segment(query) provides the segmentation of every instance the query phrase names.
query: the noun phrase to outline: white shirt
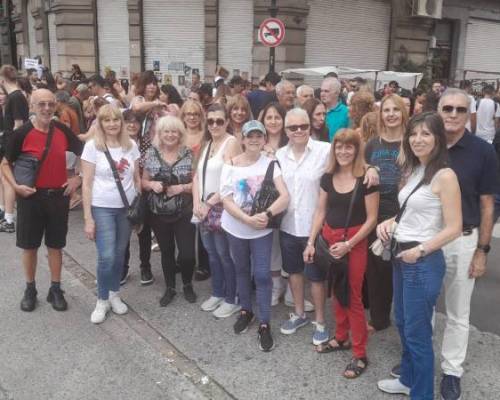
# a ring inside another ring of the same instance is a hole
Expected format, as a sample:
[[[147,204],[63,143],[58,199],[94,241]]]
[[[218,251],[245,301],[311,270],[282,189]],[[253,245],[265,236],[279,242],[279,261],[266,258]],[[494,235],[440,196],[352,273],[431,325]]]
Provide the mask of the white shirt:
[[[319,195],[320,184],[320,180],[325,171],[329,157],[331,145],[328,143],[314,140],[310,138],[306,146],[305,151],[300,160],[296,161],[289,143],[277,151],[276,156],[281,166],[283,178],[288,189],[290,198],[289,206],[282,220],[280,230],[297,237],[309,237],[314,212],[316,208]]]
[[[93,138],[86,143],[82,154],[81,159],[95,165],[95,172],[92,190],[92,206],[98,207],[115,208],[123,208],[124,205],[115,182],[111,168],[104,152],[96,149]],[[115,163],[123,187],[130,205],[136,195],[136,191],[134,183],[134,174],[135,166],[134,162],[140,158],[139,150],[136,143],[132,141],[133,144],[130,150],[124,150],[120,147],[114,148],[109,148],[110,154]]]
[[[477,111],[476,106],[476,101],[474,97],[472,95],[468,95],[468,96],[470,100],[470,104],[469,111],[470,115],[475,114],[476,114]],[[466,129],[472,132],[471,127],[471,123],[470,116],[466,124]]]
[[[476,135],[492,144],[495,134],[496,130],[495,125],[495,118],[500,118],[500,105],[496,105],[496,113],[495,110],[495,103],[492,99],[488,98],[484,98],[480,100],[479,106],[477,110],[477,122]]]
[[[268,167],[272,159],[262,154],[256,162],[249,166],[237,166],[224,164],[222,171],[220,182],[220,195],[222,199],[232,194],[234,203],[243,211],[249,215],[252,207],[254,197],[260,189]],[[224,230],[234,236],[241,239],[256,239],[267,235],[272,232],[272,229],[255,229],[230,215],[225,209],[221,217],[221,225]],[[273,179],[281,175],[281,171],[278,165],[275,163]]]

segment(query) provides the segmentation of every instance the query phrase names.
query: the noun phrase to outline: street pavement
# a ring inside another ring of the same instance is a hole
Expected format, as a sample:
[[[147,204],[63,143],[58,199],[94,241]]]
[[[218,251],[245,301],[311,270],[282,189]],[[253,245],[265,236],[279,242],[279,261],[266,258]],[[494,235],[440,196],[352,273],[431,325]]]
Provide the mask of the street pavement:
[[[253,325],[245,334],[238,336],[232,332],[233,319],[217,320],[209,313],[202,312],[198,307],[210,294],[210,281],[195,283],[195,290],[199,297],[197,304],[189,304],[183,299],[182,290],[168,307],[160,308],[158,302],[164,289],[158,253],[153,253],[152,262],[156,281],[152,286],[141,287],[139,281],[137,241],[133,234],[132,247],[131,278],[122,290],[122,297],[129,304],[130,312],[124,316],[111,315],[103,324],[94,327],[89,319],[96,301],[95,282],[95,246],[84,238],[81,210],[70,213],[70,231],[64,259],[63,285],[70,309],[63,313],[54,312],[45,299],[50,284],[45,249],[40,250],[37,278],[39,306],[33,313],[24,313],[18,308],[24,287],[19,248],[15,248],[15,235],[0,234],[0,294],[3,300],[0,304],[0,400],[104,399],[109,400],[190,399],[266,399],[281,400],[338,399],[371,400],[404,398],[382,394],[376,387],[376,380],[386,378],[392,366],[397,363],[400,352],[399,338],[394,327],[370,337],[368,351],[370,366],[361,377],[351,382],[341,375],[350,358],[350,353],[316,354],[311,343],[312,326],[308,325],[291,337],[279,334],[279,325],[291,310],[282,304],[273,308],[272,330],[277,347],[270,353],[262,353],[257,347],[257,324]],[[488,274],[477,283],[472,310],[472,322],[478,326],[471,329],[465,376],[462,381],[463,400],[492,400],[500,398],[500,326],[500,278],[496,261],[500,258],[499,240],[495,238]],[[443,329],[443,314],[437,313],[435,342],[437,375],[439,371],[439,352]],[[439,382],[436,378],[436,394]]]

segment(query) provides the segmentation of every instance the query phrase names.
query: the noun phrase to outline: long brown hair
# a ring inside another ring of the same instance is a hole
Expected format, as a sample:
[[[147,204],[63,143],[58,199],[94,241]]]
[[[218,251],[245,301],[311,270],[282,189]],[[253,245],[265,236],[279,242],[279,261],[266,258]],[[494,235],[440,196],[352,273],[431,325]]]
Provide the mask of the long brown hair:
[[[326,172],[335,174],[338,170],[339,166],[335,154],[335,147],[337,143],[344,144],[350,144],[354,146],[356,151],[352,167],[352,173],[356,178],[364,176],[365,166],[363,144],[360,134],[352,129],[342,129],[336,133],[332,142],[331,146],[328,166]]]

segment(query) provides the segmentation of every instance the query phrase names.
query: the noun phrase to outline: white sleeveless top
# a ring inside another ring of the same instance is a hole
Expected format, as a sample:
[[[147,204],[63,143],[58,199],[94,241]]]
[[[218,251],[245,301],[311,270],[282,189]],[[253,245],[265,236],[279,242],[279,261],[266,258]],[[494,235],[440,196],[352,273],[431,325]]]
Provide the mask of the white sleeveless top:
[[[433,193],[431,188],[434,180],[440,172],[438,171],[429,184],[421,186],[409,199],[406,207],[395,233],[395,237],[398,242],[409,242],[413,241],[424,242],[433,238],[436,234],[442,230],[443,226],[442,204],[439,196]],[[398,196],[400,208],[409,195],[420,181],[424,175],[424,167],[419,166],[409,178],[406,184],[400,191]]]
[[[207,200],[207,195],[214,193],[219,192],[220,186],[220,179],[224,162],[224,153],[227,145],[232,136],[228,136],[224,141],[214,156],[208,159],[205,176],[205,189],[203,194],[203,165],[207,156],[208,146],[205,147],[200,157],[197,168],[198,185],[201,201],[202,195],[204,200]]]

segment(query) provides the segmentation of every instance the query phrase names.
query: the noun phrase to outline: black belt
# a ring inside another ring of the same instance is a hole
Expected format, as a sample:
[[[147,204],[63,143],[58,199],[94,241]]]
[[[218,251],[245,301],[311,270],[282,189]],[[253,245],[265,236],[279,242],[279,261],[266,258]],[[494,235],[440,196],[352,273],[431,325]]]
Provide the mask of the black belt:
[[[464,225],[462,231],[463,236],[468,236],[472,234],[473,230],[473,229],[477,228],[477,226],[471,225]]]
[[[51,189],[49,188],[37,188],[35,192],[43,196],[58,196],[63,194],[65,190],[64,188]]]
[[[416,247],[421,244],[420,242],[416,241],[413,241],[409,242],[397,242],[397,246],[399,247],[399,250],[403,251]]]

